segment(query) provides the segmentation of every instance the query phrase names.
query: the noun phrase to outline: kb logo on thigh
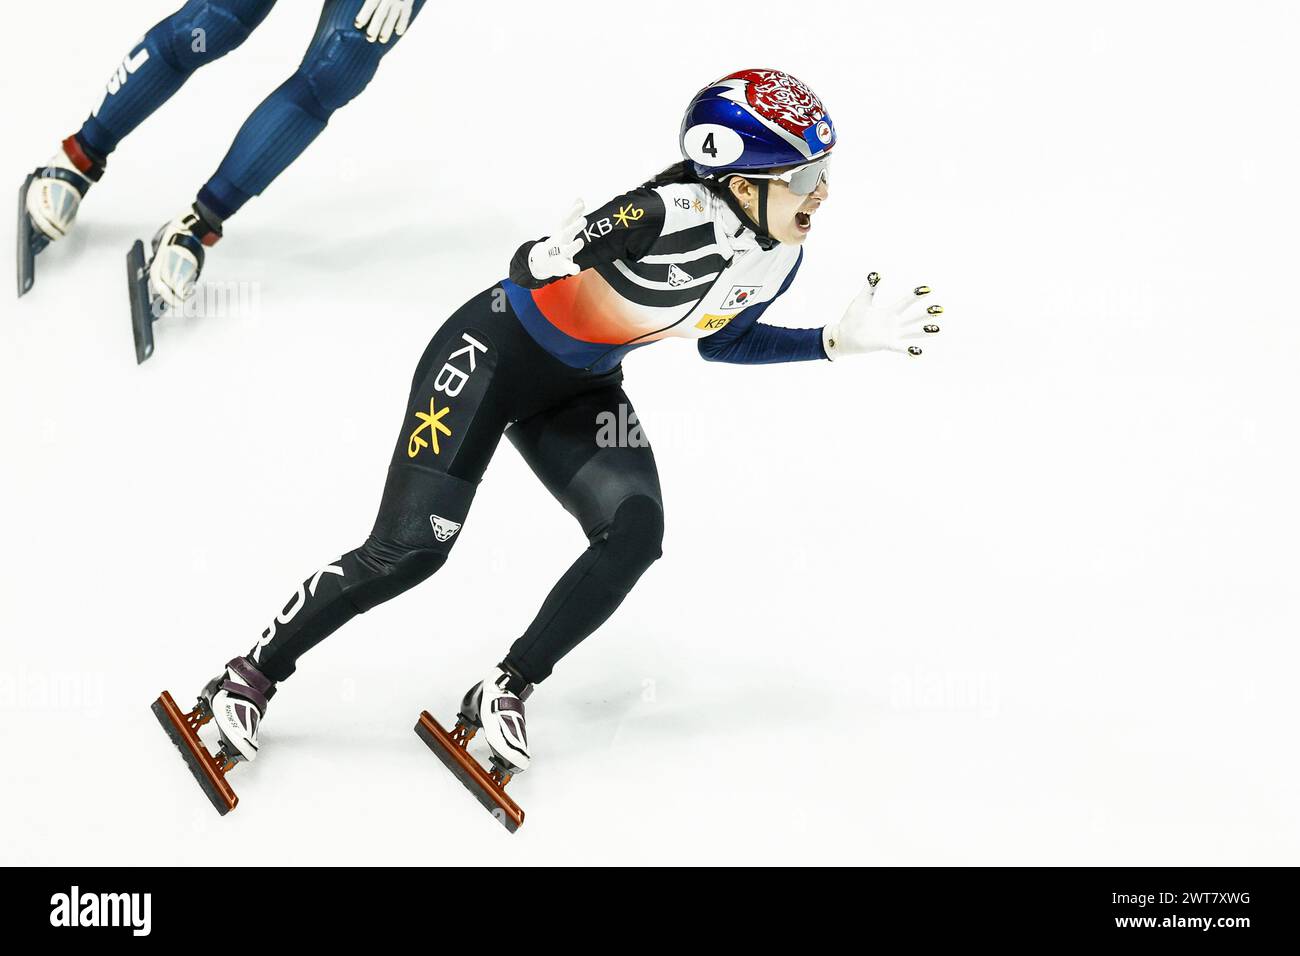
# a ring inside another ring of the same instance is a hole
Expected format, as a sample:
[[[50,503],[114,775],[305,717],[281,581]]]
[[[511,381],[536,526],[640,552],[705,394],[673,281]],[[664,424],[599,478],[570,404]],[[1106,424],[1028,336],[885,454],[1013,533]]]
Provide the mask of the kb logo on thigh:
[[[458,397],[476,370],[479,353],[486,355],[488,350],[486,346],[467,332],[462,335],[462,341],[466,344],[452,353],[439,371],[434,381],[434,395],[429,399],[429,412],[418,411],[414,414],[419,423],[409,438],[407,451],[408,457],[414,459],[426,448],[432,448],[433,454],[441,454],[440,436],[450,438],[453,434],[451,426],[447,419],[452,410],[449,404],[438,407],[439,394],[448,399]]]

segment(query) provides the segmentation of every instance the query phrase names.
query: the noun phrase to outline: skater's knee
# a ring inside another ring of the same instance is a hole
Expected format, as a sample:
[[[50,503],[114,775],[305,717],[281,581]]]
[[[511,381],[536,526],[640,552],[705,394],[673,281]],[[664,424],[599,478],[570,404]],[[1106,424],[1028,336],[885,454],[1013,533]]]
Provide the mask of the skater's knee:
[[[446,553],[426,548],[412,548],[378,538],[372,535],[356,553],[358,563],[364,570],[362,577],[354,587],[348,589],[348,596],[358,611],[363,613],[428,579],[442,567],[446,560]]]
[[[367,42],[364,35],[350,25],[346,28],[336,28],[300,68],[297,75],[302,81],[294,89],[299,106],[319,119],[327,120],[332,113],[346,105],[366,88],[376,72],[385,47]]]
[[[188,74],[230,52],[243,43],[273,5],[274,0],[199,0],[188,4],[173,17],[159,25],[158,49],[171,66],[181,73]]]
[[[664,531],[664,517],[661,503],[654,497],[638,494],[625,499],[618,507],[607,528],[602,535],[606,560],[617,577],[622,578],[629,588],[654,561],[662,556],[662,543]]]

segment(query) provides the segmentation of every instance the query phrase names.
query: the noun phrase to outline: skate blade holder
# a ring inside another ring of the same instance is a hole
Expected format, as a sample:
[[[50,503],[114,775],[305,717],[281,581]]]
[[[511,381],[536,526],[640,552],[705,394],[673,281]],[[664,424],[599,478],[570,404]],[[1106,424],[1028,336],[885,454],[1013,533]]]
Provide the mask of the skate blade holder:
[[[17,258],[17,292],[19,299],[30,291],[34,284],[35,272],[35,258],[50,242],[36,230],[27,214],[26,203],[28,191],[40,173],[39,169],[27,176],[18,193],[16,256]]]
[[[178,750],[195,779],[218,813],[224,816],[238,805],[238,798],[224,777],[237,763],[222,752],[212,755],[198,737],[198,730],[211,719],[211,713],[199,704],[190,713],[183,713],[165,690],[151,708],[164,730]]]
[[[448,732],[427,712],[422,712],[415,728],[417,734],[451,772],[509,832],[515,833],[524,822],[524,812],[504,790],[512,776],[498,769],[487,771],[468,751],[468,745],[477,729],[459,720],[453,732]]]
[[[143,364],[154,352],[153,322],[162,317],[163,307],[161,300],[152,296],[149,287],[148,263],[143,241],[137,240],[128,252],[126,263],[132,327],[137,364]]]

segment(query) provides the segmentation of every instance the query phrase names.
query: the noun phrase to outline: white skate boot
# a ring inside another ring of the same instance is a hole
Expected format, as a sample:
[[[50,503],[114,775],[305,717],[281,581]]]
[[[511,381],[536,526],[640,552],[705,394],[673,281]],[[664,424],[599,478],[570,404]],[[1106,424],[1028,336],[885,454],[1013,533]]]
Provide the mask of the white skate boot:
[[[525,724],[524,701],[532,692],[532,685],[523,685],[518,694],[509,689],[513,676],[497,667],[483,680],[468,691],[462,703],[460,716],[470,723],[481,728],[492,752],[492,764],[509,776],[526,770],[531,762]]]
[[[65,237],[73,228],[81,202],[93,183],[99,180],[104,170],[103,163],[87,155],[74,137],[70,137],[44,167],[37,168],[23,183],[19,215],[17,257],[18,279],[18,296],[24,295],[34,284],[34,258],[50,244]]]
[[[195,209],[162,226],[152,239],[153,257],[149,266],[150,291],[171,309],[182,309],[185,303],[193,294],[205,263],[205,249],[215,244],[221,237],[220,229],[209,225]]]
[[[251,761],[256,758],[258,751],[258,731],[267,708],[269,698],[274,692],[274,684],[246,659],[239,657],[229,662],[224,673],[211,681],[200,696],[207,701],[225,753],[233,759]]]
[[[92,184],[92,180],[80,172],[61,149],[50,160],[36,177],[27,192],[26,209],[33,225],[47,240],[53,242],[66,236],[72,229],[82,200]]]
[[[513,776],[529,767],[530,755],[525,725],[523,702],[531,695],[534,686],[525,684],[518,675],[497,667],[482,681],[474,685],[464,696],[453,730],[447,731],[426,711],[421,714],[415,729],[417,733],[444,764],[491,814],[511,832],[515,832],[524,822],[524,812],[504,790]],[[490,748],[490,771],[469,753],[469,745],[481,728]]]
[[[152,239],[152,257],[146,262],[143,242],[137,241],[128,253],[128,281],[137,363],[143,363],[154,351],[153,323],[169,310],[181,310],[193,295],[205,263],[206,250],[222,238],[221,223],[196,203],[191,210],[161,227]]]

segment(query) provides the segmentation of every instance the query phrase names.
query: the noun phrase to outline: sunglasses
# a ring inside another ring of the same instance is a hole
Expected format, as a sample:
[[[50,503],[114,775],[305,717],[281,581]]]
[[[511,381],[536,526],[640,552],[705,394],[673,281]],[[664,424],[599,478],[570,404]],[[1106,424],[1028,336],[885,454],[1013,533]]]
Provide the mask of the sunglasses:
[[[736,174],[748,179],[778,180],[784,183],[794,195],[805,196],[816,190],[821,183],[828,182],[827,172],[831,156],[825,156],[813,162],[787,170],[781,173],[765,174],[746,172]]]

